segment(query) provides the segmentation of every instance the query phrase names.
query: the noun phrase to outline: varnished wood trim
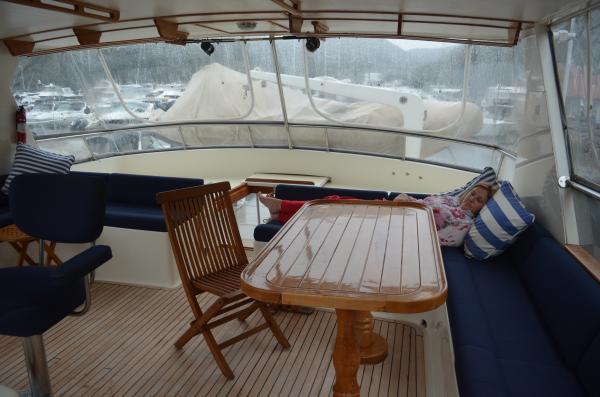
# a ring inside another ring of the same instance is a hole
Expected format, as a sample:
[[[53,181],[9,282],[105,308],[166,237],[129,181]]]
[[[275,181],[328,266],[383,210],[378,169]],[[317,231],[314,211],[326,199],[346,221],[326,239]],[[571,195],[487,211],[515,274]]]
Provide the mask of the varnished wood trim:
[[[235,187],[230,190],[230,195],[231,201],[235,203],[236,202],[251,194],[249,187],[244,183],[241,184]]]
[[[270,0],[274,3],[286,11],[291,15],[298,17],[302,17],[302,13],[299,9],[299,5],[300,3],[299,1],[293,2],[293,6],[289,5],[283,0]]]
[[[197,16],[245,15],[274,14],[281,14],[285,11],[278,11],[268,10],[266,11],[234,11],[211,13],[188,13],[134,18],[118,21],[122,23],[148,20],[149,21],[155,17],[164,19]],[[501,18],[479,17],[462,15],[458,15],[434,13],[416,13],[406,12],[401,15],[424,16],[458,18],[488,21],[496,21],[511,22],[525,24],[533,24],[533,21]],[[341,14],[394,15],[400,15],[396,12],[388,11],[352,10],[305,10],[301,12],[297,10],[299,13],[298,17],[308,14],[325,14],[332,13]],[[63,27],[43,30],[4,38],[5,39],[17,39],[26,37],[32,34],[40,34],[69,29],[74,28],[72,26]],[[90,28],[96,26],[104,25],[110,22],[103,22],[75,26],[82,28]],[[238,21],[240,18],[232,18],[232,22]],[[114,29],[115,32],[122,29]]]
[[[42,2],[41,0],[5,0],[5,1],[17,4],[54,11],[96,19],[113,22],[119,21],[120,11],[76,0],[51,0],[56,3],[60,3],[73,7],[71,8]],[[107,15],[99,15],[97,12]],[[86,10],[94,10],[96,12],[88,11]]]
[[[200,23],[195,23],[194,26],[197,26],[206,29],[222,33],[229,34],[229,32],[217,28],[204,25]]]
[[[273,21],[274,20],[268,20],[268,22],[275,26],[280,28],[284,31],[287,31],[288,29],[289,28],[283,25]]]
[[[533,24],[535,21],[527,20],[523,20],[489,17],[483,17],[462,15],[439,13],[430,13],[408,12],[403,12],[402,15],[423,16],[457,18],[494,21],[519,22]],[[337,14],[359,14],[392,15],[396,15],[399,13],[392,11],[383,11],[361,10],[302,10],[303,14],[328,14],[332,13]]]
[[[101,36],[103,32],[102,31],[92,30],[81,28],[73,28],[73,31],[75,34],[79,43],[82,45],[99,44]]]
[[[244,18],[242,19],[233,19],[211,20],[185,21],[186,22],[175,23],[178,25],[194,25],[201,24],[203,25],[219,23],[245,22],[268,22],[277,20],[284,21],[289,20],[286,18]]]
[[[600,282],[600,261],[593,256],[583,247],[579,245],[569,244],[565,244],[565,250],[576,259],[589,274],[598,282]]]
[[[154,22],[158,31],[159,35],[163,38],[171,40],[182,40],[188,38],[188,32],[180,31],[178,29],[178,24],[161,18],[154,18]]]
[[[513,43],[515,46],[518,42],[520,33],[522,27],[522,23],[518,23],[514,22],[516,23],[512,23],[510,29],[509,27],[508,36],[508,41]]]
[[[472,27],[494,28],[497,29],[508,29],[507,26],[499,25],[488,24],[476,23],[463,22],[445,21],[421,20],[416,20],[404,19],[404,23],[426,24],[441,25],[467,26]],[[513,40],[508,40],[511,42]]]
[[[400,36],[402,35],[403,14],[398,14],[397,19],[397,25],[398,23],[397,30],[397,35]]]
[[[314,32],[318,34],[322,33],[326,33],[329,31],[329,27],[325,24],[319,21],[315,20],[311,21],[311,25],[312,24],[314,28]]]
[[[21,40],[11,40],[7,39],[3,41],[12,56],[18,56],[30,53],[33,51],[35,44],[34,42]]]
[[[300,33],[302,28],[303,20],[301,17],[290,14],[288,18],[289,22],[289,32],[292,33]]]
[[[96,44],[84,45],[72,46],[49,49],[26,53],[20,54],[26,56],[36,56],[45,55],[64,52],[75,50],[79,50],[97,48],[101,48],[117,46],[136,44],[140,44],[162,42],[166,40],[162,38],[158,37],[156,38],[149,38],[128,40],[109,42],[100,43]]]
[[[289,179],[279,179],[261,178],[249,177],[244,180],[247,182],[258,182],[281,184],[293,184],[306,185],[310,185],[314,186],[314,182],[310,181],[295,180]]]

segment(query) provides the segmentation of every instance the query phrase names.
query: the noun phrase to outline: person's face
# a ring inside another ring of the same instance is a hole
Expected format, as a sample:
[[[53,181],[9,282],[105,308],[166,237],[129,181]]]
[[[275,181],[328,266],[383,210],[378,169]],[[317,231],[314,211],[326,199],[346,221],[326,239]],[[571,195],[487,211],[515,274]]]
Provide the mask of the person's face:
[[[477,187],[470,190],[464,197],[461,203],[461,207],[462,209],[471,211],[473,214],[477,214],[485,204],[488,199],[488,193],[486,189],[482,187]]]

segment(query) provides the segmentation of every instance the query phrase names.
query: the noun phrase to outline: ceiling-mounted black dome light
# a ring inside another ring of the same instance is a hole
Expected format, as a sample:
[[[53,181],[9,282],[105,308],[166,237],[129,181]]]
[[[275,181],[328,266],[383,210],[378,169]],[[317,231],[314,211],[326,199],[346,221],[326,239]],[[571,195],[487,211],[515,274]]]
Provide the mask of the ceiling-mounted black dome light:
[[[209,42],[202,42],[201,44],[201,48],[206,54],[210,56],[214,51],[215,49],[213,45]]]
[[[315,52],[320,46],[320,40],[316,37],[308,37],[306,40],[306,49],[310,52]]]

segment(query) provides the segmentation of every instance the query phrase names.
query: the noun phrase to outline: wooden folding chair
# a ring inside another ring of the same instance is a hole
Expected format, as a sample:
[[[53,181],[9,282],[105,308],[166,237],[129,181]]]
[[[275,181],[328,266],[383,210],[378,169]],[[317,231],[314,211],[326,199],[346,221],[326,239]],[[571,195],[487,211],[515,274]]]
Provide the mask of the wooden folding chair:
[[[286,349],[290,346],[268,308],[262,303],[247,297],[240,291],[240,274],[248,262],[242,243],[229,194],[230,186],[229,182],[212,184],[159,193],[157,199],[162,208],[175,259],[185,292],[195,318],[190,327],[176,342],[175,346],[180,349],[195,335],[203,334],[207,344],[222,372],[229,379],[235,378],[222,353],[221,350],[266,328],[270,328],[278,342]],[[243,320],[259,308],[266,322],[220,343],[216,342],[211,330],[216,327],[237,318]],[[204,313],[199,306],[197,296],[205,292],[216,295],[217,299]]]

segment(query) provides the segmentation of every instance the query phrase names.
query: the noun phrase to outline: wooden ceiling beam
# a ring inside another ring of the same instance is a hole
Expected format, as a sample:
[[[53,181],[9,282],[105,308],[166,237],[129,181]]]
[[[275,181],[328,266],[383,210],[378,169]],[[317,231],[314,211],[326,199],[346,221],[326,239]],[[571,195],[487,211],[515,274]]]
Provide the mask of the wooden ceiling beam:
[[[329,27],[326,24],[319,21],[311,21],[312,26],[313,24],[314,29],[314,33],[320,34],[321,33],[326,33],[329,31]]]
[[[87,29],[81,28],[73,28],[73,31],[77,38],[79,44],[84,45],[96,44],[100,43],[100,39],[103,32],[101,31]]]
[[[300,17],[295,16],[291,14],[289,14],[289,32],[292,33],[301,33],[301,29],[303,24],[303,19]]]
[[[35,45],[35,43],[31,41],[13,40],[6,39],[2,41],[8,49],[11,55],[18,56],[32,53]]]
[[[520,32],[522,27],[522,23],[518,22],[519,23],[515,22],[516,23],[511,23],[511,25],[509,29],[508,30],[508,42],[514,44],[512,45],[517,45],[519,38]]]
[[[403,14],[398,14],[398,19],[397,24],[398,22],[397,31],[397,35],[400,36],[402,35],[403,23]]]
[[[5,0],[7,2],[43,9],[91,18],[98,19],[110,22],[115,22],[119,21],[120,15],[120,11],[76,0],[52,0],[52,4],[41,0]]]
[[[291,15],[295,16],[296,17],[302,17],[302,13],[300,10],[300,2],[299,0],[295,1],[291,1],[292,5],[287,4],[284,0],[271,0],[272,2],[276,4]]]
[[[161,18],[154,18],[154,22],[160,36],[162,38],[170,40],[185,40],[188,36],[188,32],[180,31],[178,29],[178,24]]]

